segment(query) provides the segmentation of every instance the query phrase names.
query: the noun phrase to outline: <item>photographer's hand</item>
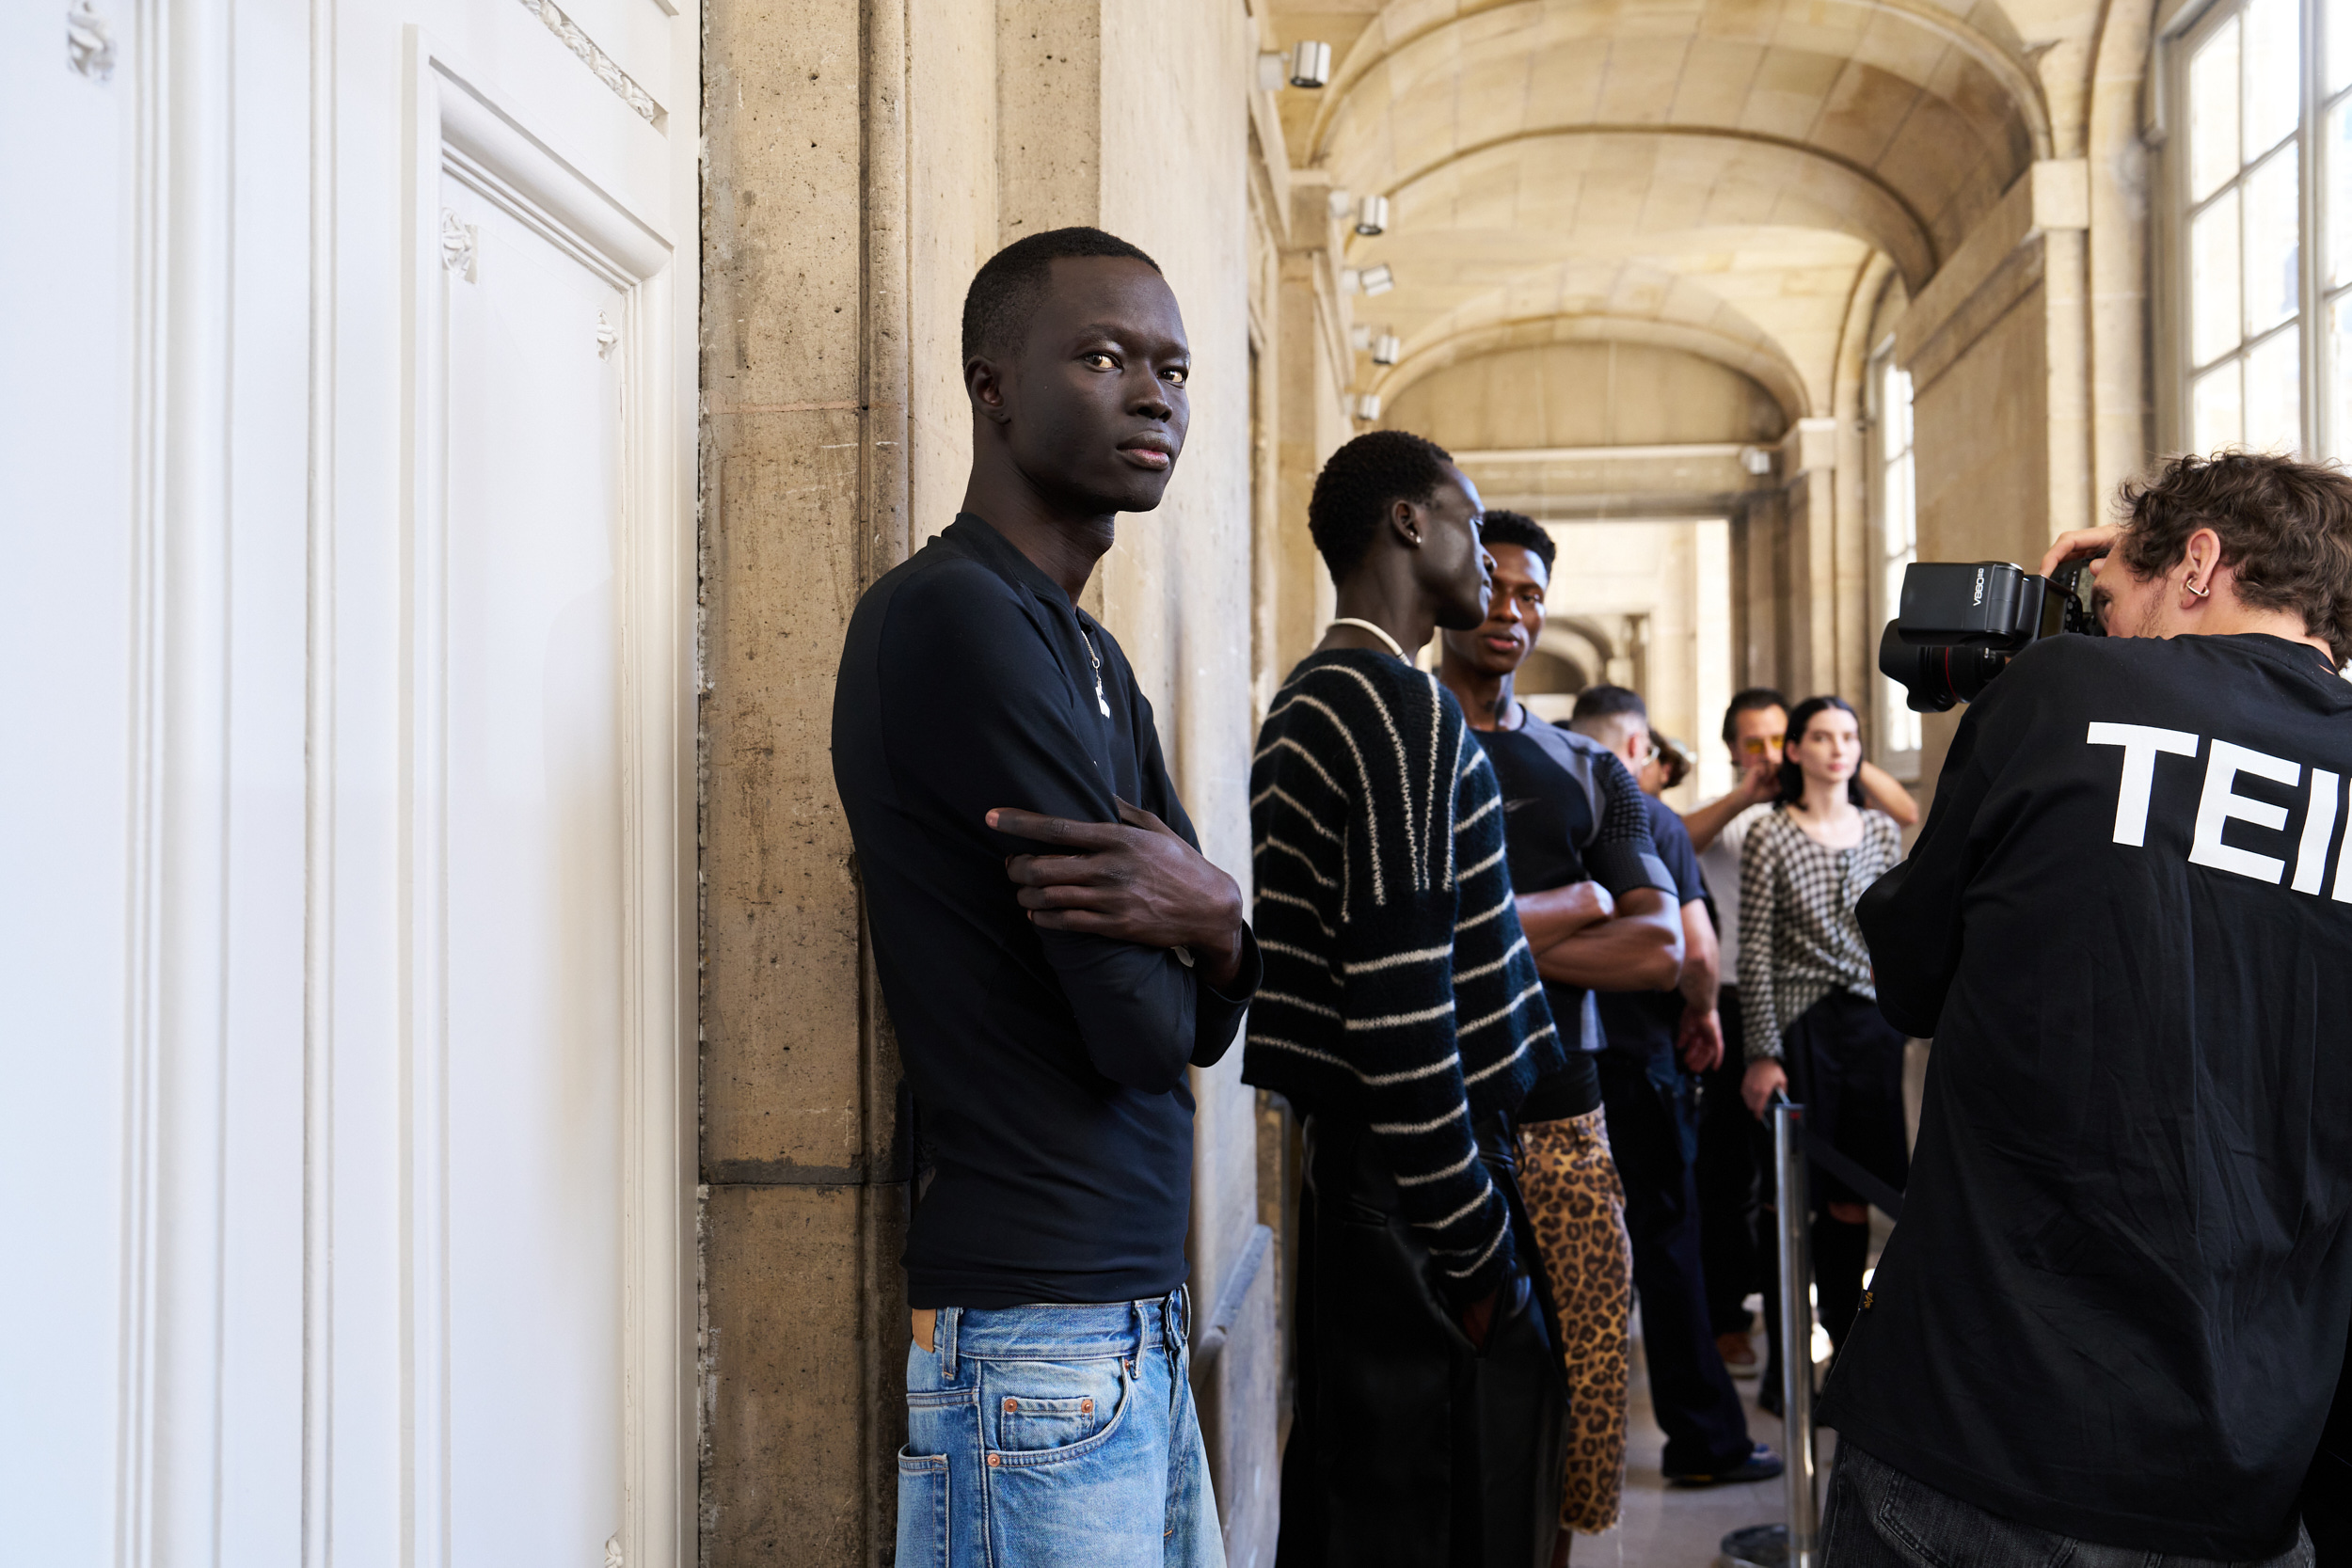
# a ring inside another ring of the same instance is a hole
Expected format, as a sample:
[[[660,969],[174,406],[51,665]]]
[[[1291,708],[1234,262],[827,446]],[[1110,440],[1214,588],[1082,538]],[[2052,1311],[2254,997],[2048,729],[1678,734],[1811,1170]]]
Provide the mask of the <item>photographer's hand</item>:
[[[1743,1101],[1759,1121],[1763,1119],[1774,1092],[1787,1093],[1788,1080],[1783,1063],[1777,1058],[1760,1057],[1749,1064],[1742,1080],[1741,1092]]]
[[[2118,541],[2122,531],[2121,525],[2106,525],[2096,528],[2070,531],[2059,535],[2052,544],[2038,567],[2039,574],[2046,578],[2070,562],[2080,558],[2103,556],[2108,553]]]

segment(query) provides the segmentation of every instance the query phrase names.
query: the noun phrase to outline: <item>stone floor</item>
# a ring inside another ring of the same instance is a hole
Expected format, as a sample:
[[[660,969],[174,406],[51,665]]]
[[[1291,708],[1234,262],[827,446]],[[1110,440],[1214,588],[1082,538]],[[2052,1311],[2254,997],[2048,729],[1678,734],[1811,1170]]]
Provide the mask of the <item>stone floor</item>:
[[[1577,1538],[1571,1560],[1587,1568],[1708,1568],[1716,1562],[1721,1539],[1734,1529],[1785,1519],[1784,1481],[1698,1490],[1666,1487],[1659,1466],[1664,1438],[1652,1414],[1644,1355],[1640,1348],[1637,1315],[1630,1394],[1628,1478],[1620,1525],[1604,1534]],[[1738,1380],[1753,1437],[1785,1453],[1781,1420],[1755,1407],[1758,1379]],[[1835,1450],[1835,1433],[1820,1433],[1818,1448],[1824,1467]],[[1760,1358],[1764,1348],[1760,1333],[1755,1342]]]

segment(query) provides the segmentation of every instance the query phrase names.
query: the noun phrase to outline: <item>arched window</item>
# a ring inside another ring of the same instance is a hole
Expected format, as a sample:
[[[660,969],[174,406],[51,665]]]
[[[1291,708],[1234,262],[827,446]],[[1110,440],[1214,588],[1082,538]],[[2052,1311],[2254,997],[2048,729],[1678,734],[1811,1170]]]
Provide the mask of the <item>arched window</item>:
[[[1875,665],[1878,627],[1898,613],[1904,572],[1917,559],[1912,375],[1896,364],[1891,340],[1871,357],[1867,393],[1873,452],[1872,502],[1877,575],[1876,598],[1879,609],[1871,623],[1870,656]],[[1921,742],[1920,715],[1908,708],[1904,688],[1880,674],[1877,720],[1880,760],[1898,778],[1915,778]]]
[[[2352,403],[2345,398],[2352,351],[2352,14],[2341,15],[2331,32],[2325,0],[2217,0],[2181,6],[2165,26],[2169,39],[2163,69],[2166,184],[2176,221],[2171,227],[2168,440],[2204,452],[2229,446],[2333,456],[2352,451]]]

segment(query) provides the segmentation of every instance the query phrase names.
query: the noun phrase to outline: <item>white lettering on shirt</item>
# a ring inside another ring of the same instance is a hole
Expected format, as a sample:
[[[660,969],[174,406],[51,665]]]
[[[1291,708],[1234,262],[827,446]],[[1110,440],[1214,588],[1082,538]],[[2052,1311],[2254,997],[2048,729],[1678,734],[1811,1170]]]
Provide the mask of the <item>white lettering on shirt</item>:
[[[2144,847],[2147,815],[2153,784],[2155,756],[2159,752],[2193,757],[2198,754],[2202,739],[2193,733],[2143,725],[2093,721],[2089,724],[2088,744],[2123,747],[2123,764],[2112,837],[2117,844]]]
[[[2308,813],[2300,840],[2292,887],[2297,893],[2315,894],[2321,890],[2324,867],[2339,809],[2340,781],[2336,773],[2314,767],[2312,770]],[[2345,881],[2340,866],[2336,897],[2345,899]]]
[[[2283,829],[2290,814],[2285,806],[2237,796],[2233,789],[2237,773],[2243,771],[2292,785],[2301,781],[2301,765],[2217,739],[2212,745],[2188,861],[2275,884],[2285,876],[2285,861],[2224,845],[2221,835],[2227,821],[2237,818],[2273,832]]]

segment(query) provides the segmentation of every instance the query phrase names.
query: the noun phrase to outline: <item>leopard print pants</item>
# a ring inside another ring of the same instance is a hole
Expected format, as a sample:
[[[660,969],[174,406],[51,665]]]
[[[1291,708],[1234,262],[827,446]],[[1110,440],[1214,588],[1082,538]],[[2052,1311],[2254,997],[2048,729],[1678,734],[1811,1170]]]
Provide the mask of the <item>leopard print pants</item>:
[[[1523,1126],[1519,1181],[1560,1319],[1570,1421],[1562,1509],[1563,1528],[1591,1534],[1609,1529],[1618,1521],[1624,1479],[1628,1409],[1629,1321],[1631,1298],[1631,1253],[1624,1220],[1623,1189],[1614,1167],[1601,1108],[1582,1116]]]

